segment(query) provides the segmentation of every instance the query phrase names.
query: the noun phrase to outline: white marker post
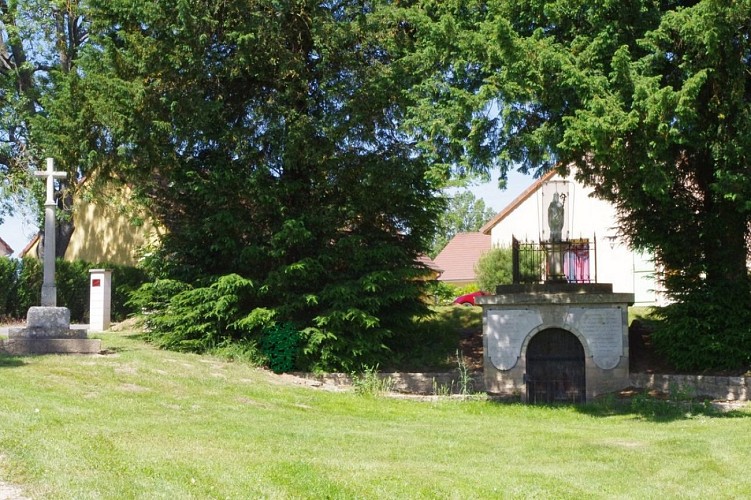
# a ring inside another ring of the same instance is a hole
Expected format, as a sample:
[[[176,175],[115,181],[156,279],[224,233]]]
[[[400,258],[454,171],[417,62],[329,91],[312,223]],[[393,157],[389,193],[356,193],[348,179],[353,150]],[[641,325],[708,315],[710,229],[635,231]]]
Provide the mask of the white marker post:
[[[45,224],[44,233],[43,276],[43,282],[41,294],[41,306],[46,307],[57,307],[56,295],[55,272],[55,248],[56,244],[55,229],[55,214],[56,204],[54,200],[54,179],[61,179],[67,176],[66,172],[54,171],[54,160],[51,158],[47,158],[47,169],[43,171],[35,171],[35,176],[46,178]]]
[[[111,270],[101,269],[90,269],[90,323],[89,330],[93,332],[102,332],[109,329],[111,321]]]

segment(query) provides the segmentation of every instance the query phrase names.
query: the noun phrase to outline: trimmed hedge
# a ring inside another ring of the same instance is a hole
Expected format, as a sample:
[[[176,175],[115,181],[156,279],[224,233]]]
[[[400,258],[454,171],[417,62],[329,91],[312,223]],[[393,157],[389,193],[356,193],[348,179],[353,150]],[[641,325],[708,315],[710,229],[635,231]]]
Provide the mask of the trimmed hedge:
[[[70,262],[58,259],[56,265],[57,302],[59,306],[67,307],[71,312],[71,321],[87,323],[89,314],[89,269],[112,269],[112,321],[120,321],[136,311],[127,304],[130,293],[140,287],[148,278],[145,271],[137,268],[107,263],[90,264],[84,261]],[[29,307],[39,305],[43,278],[43,270],[40,260],[29,258],[20,260],[3,257],[0,260],[0,317],[19,319],[25,318]]]

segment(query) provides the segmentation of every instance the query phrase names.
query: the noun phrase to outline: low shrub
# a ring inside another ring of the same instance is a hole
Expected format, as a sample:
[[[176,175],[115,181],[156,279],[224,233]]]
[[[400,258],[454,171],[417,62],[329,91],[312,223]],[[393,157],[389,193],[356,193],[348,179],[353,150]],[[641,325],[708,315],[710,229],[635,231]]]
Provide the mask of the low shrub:
[[[281,373],[293,370],[297,359],[300,342],[300,335],[297,329],[291,323],[285,323],[280,325],[275,324],[264,328],[261,340],[261,351],[266,358],[269,368],[276,373]]]
[[[511,248],[505,247],[498,247],[490,250],[482,255],[477,262],[475,266],[475,272],[480,290],[488,292],[495,292],[496,286],[503,284],[509,284],[513,282],[512,259],[512,252]]]
[[[156,308],[147,315],[148,339],[163,348],[181,351],[207,352],[229,342],[257,338],[265,328],[273,324],[274,311],[260,307],[259,298],[264,292],[256,288],[253,282],[236,274],[231,274],[219,278],[212,284],[206,287],[192,288],[183,283],[170,280],[160,280],[152,284],[145,285],[135,294],[138,298],[135,303],[148,308],[148,302],[143,302],[148,295],[167,304],[163,307]],[[183,289],[174,296],[168,297],[166,292]]]
[[[5,257],[0,257],[0,317],[11,317],[15,316],[14,306],[13,302],[17,293],[18,277],[20,270],[20,265],[19,261]]]
[[[57,258],[55,277],[57,296],[57,304],[70,310],[71,320],[75,322],[87,322],[89,314],[89,283],[90,269],[103,268],[112,270],[112,303],[111,313],[113,321],[121,321],[134,312],[134,308],[127,304],[129,294],[147,279],[146,272],[130,266],[107,264],[91,264],[85,261],[67,261]],[[40,304],[43,275],[43,268],[40,260],[28,257],[21,260],[4,258],[0,259],[0,315],[15,318],[24,318],[29,308]]]
[[[459,286],[453,284],[437,281],[435,281],[428,284],[427,288],[428,290],[429,303],[434,306],[442,306],[451,305],[456,298],[462,295],[474,292],[480,289],[479,285],[476,283],[470,283]]]

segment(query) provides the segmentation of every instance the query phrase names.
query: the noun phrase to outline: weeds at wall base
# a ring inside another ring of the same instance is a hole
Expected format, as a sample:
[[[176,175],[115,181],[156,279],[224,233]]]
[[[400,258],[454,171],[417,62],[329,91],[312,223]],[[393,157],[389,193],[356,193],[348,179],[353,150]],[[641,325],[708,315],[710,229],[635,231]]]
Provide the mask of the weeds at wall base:
[[[361,373],[352,374],[351,378],[353,387],[356,393],[363,396],[379,396],[391,392],[394,386],[393,378],[387,377],[380,377],[378,370],[378,365],[368,367],[367,365]]]
[[[642,390],[627,390],[617,394],[612,393],[600,397],[595,401],[582,406],[583,412],[601,416],[623,414],[632,414],[649,420],[662,421],[675,420],[700,416],[719,416],[726,413],[718,409],[710,397],[697,396],[692,388],[675,385],[671,385],[669,392]]]

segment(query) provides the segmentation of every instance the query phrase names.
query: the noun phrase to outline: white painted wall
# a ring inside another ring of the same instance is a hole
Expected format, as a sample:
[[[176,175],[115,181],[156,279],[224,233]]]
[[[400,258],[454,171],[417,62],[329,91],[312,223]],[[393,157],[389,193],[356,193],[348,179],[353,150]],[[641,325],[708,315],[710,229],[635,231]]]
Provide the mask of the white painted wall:
[[[617,237],[616,216],[614,207],[609,203],[591,196],[593,190],[573,181],[573,173],[570,178],[568,208],[569,239],[586,238],[597,241],[596,263],[597,283],[612,283],[614,293],[634,293],[637,305],[657,304],[660,299],[654,279],[654,266],[649,255],[632,252],[623,241]],[[493,246],[510,246],[513,235],[517,240],[539,242],[542,230],[543,212],[542,190],[538,189],[512,211],[491,229],[491,241]],[[549,180],[562,180],[560,176],[556,175]],[[589,269],[594,272],[594,261]]]

